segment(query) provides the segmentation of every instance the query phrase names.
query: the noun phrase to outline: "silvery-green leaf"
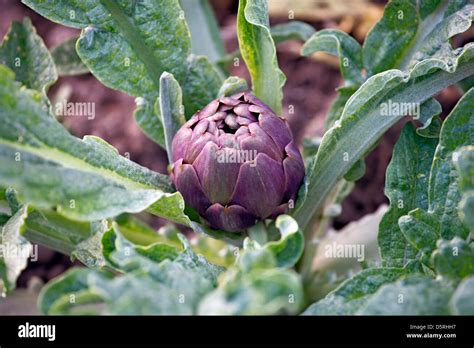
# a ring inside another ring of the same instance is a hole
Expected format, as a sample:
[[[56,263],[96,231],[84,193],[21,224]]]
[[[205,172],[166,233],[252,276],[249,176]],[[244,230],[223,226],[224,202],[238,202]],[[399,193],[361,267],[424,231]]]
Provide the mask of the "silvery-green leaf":
[[[221,72],[211,63],[207,57],[203,56],[198,56],[191,54],[188,58],[186,63],[187,65],[186,75],[182,82],[173,74],[180,84],[183,92],[183,105],[184,103],[186,117],[189,118],[196,112],[201,109],[213,100],[222,84],[223,80]]]
[[[418,135],[411,124],[406,124],[394,148],[391,161],[387,167],[385,185],[385,195],[390,199],[390,207],[384,216],[379,227],[378,241],[383,261],[386,266],[403,267],[410,259],[416,259],[417,249],[406,240],[398,225],[398,219],[417,207],[428,210],[428,180],[434,153],[437,143],[436,139],[425,138]]]
[[[330,293],[323,299],[313,304],[305,310],[304,315],[350,315],[355,313],[366,304],[371,294],[375,293],[383,284],[392,282],[396,280],[406,273],[406,270],[401,268],[372,268],[363,271],[342,283],[340,286]]]
[[[432,255],[432,261],[437,273],[446,276],[450,276],[456,278],[462,278],[474,274],[474,247],[465,241],[456,236],[456,237],[449,241],[441,239],[438,241],[437,248]]]
[[[25,228],[25,221],[28,214],[28,210],[27,206],[22,206],[5,224],[4,226],[0,228],[1,232],[0,237],[0,288],[3,293],[8,293],[16,287],[16,281],[21,272],[26,268],[28,260],[32,250],[32,246],[22,235]]]
[[[364,78],[362,75],[363,64],[362,66],[362,52],[361,47],[357,41],[346,33],[335,29],[325,29],[315,33],[304,45],[301,51],[302,55],[308,56],[316,52],[322,51],[339,57],[340,71],[347,85],[354,85],[358,86],[364,82]]]
[[[146,246],[140,246],[134,245],[121,236],[117,224],[103,235],[103,244],[104,258],[108,266],[116,269],[121,275],[113,276],[109,274],[92,270],[72,270],[45,287],[41,297],[41,308],[43,313],[75,314],[78,310],[84,311],[83,307],[85,303],[94,303],[94,308],[99,310],[99,314],[124,314],[128,315],[147,314],[161,315],[166,314],[195,314],[199,301],[216,286],[218,276],[224,269],[209,262],[203,257],[195,254],[191,249],[187,240],[183,237],[184,250],[180,252],[173,246],[159,243]],[[64,300],[64,293],[78,299],[77,304],[67,305]]]
[[[300,308],[303,302],[303,291],[300,278],[296,273],[288,270],[277,268],[271,268],[269,269],[255,269],[247,273],[226,274],[227,277],[217,289],[207,295],[200,303],[198,313],[202,315],[264,315],[296,313]]]
[[[38,90],[46,94],[48,89],[58,78],[56,69],[52,58],[42,39],[38,36],[29,18],[26,17],[22,22],[13,22],[9,30],[0,46],[0,64],[3,64],[10,68],[15,74],[15,79],[29,88]]]
[[[136,107],[133,115],[137,123],[143,132],[152,140],[161,146],[161,147],[166,148],[166,145],[164,133],[164,128],[156,111],[154,107],[155,101],[152,99],[147,99],[139,97],[135,99]]]
[[[338,95],[332,104],[328,112],[327,117],[325,121],[325,128],[326,130],[330,129],[341,116],[343,112],[345,105],[349,99],[360,86],[358,85],[351,85],[349,86],[344,86],[337,88]]]
[[[222,58],[225,54],[225,50],[223,42],[220,35],[218,24],[208,0],[180,0],[180,5],[184,12],[191,34],[192,46],[192,50],[194,54],[207,56],[211,62],[215,62]]]
[[[265,249],[270,251],[275,257],[277,262],[277,267],[288,268],[294,266],[301,256],[304,248],[304,239],[303,234],[299,228],[296,221],[290,215],[280,215],[276,220],[276,226],[280,232],[282,238],[278,241],[270,242],[264,245]]]
[[[417,2],[401,0],[395,0],[389,2],[385,8],[383,17],[370,31],[363,45],[363,55],[364,65],[369,76],[394,68],[405,70],[412,68],[415,64],[425,59],[433,57],[444,59],[450,59],[456,56],[449,43],[449,38],[456,34],[467,30],[471,24],[470,5],[466,5],[466,1],[458,1],[438,0]]]
[[[204,56],[196,61],[191,56],[191,37],[178,0],[163,1],[149,0],[136,2],[107,0],[69,1],[62,1],[58,4],[49,0],[23,0],[24,3],[47,18],[65,25],[83,29],[76,45],[77,52],[82,61],[99,80],[107,86],[146,100],[148,105],[153,105],[158,96],[159,86],[159,78],[164,71],[172,73],[182,87],[186,115],[190,116],[213,100],[222,81],[221,77]],[[136,117],[139,124],[150,138],[162,145],[163,134],[159,119],[151,113],[152,107],[145,113],[138,112]]]
[[[412,275],[401,279],[394,283],[384,285],[372,296],[368,300],[365,305],[358,310],[356,314],[369,315],[445,315],[449,314],[448,303],[453,292],[453,286],[450,282],[435,280],[425,276],[419,275]]]
[[[83,140],[73,137],[54,119],[42,108],[39,94],[29,90],[21,89],[18,83],[13,80],[13,73],[0,65],[0,100],[3,106],[0,112],[0,181],[2,185],[16,188],[21,200],[39,208],[56,208],[58,212],[72,219],[93,221],[117,215],[123,212],[140,212],[156,202],[161,208],[154,211],[173,220],[172,212],[181,209],[170,206],[160,205],[159,198],[174,199],[180,193],[173,193],[169,179],[165,176],[151,171],[132,162],[110,150],[110,146],[95,141]]]
[[[459,188],[462,192],[466,192],[474,189],[474,145],[468,145],[460,148],[453,156],[453,160],[456,168],[459,174]]]
[[[441,237],[439,233],[440,227],[438,220],[424,210],[419,208],[417,208],[400,217],[398,221],[399,227],[402,233],[411,245],[415,247],[416,249],[428,254],[432,252],[435,249],[437,240]]]
[[[89,70],[81,60],[78,55],[76,51],[76,43],[79,37],[73,37],[68,39],[60,44],[51,49],[51,54],[57,69],[58,75],[63,76],[72,76],[84,74],[89,73]]]
[[[459,285],[455,291],[451,299],[450,303],[451,313],[455,315],[474,315],[474,301],[472,301],[474,294],[474,278],[472,275],[471,277],[464,279]]]
[[[240,50],[250,73],[252,80],[253,93],[271,108],[277,115],[281,115],[282,107],[282,88],[286,79],[282,71],[279,69],[274,42],[271,36],[269,25],[268,10],[268,6],[266,0],[241,0],[239,4],[237,20],[237,30]]]
[[[295,39],[304,41],[308,40],[315,31],[313,27],[307,23],[295,20],[288,21],[290,22],[275,25],[271,27],[271,34],[275,43],[276,44],[288,40]]]
[[[219,90],[217,97],[228,96],[230,96],[234,94],[248,90],[248,86],[246,80],[236,76],[230,76],[225,80]]]
[[[471,112],[474,108],[474,89],[470,89],[459,101],[443,124],[440,135],[439,144],[436,150],[432,167],[429,185],[429,210],[433,217],[439,220],[440,226],[440,233],[443,238],[450,239],[456,235],[465,238],[468,233],[467,227],[460,221],[458,213],[458,205],[461,199],[461,194],[459,188],[458,175],[453,162],[453,155],[457,149],[464,145],[473,145],[474,133],[474,119]]]
[[[171,74],[164,72],[160,78],[160,96],[157,100],[157,104],[155,106],[157,115],[161,118],[161,123],[163,126],[167,154],[169,163],[173,163],[172,150],[172,142],[174,136],[181,126],[185,123],[184,110],[182,103],[182,94],[181,89],[178,83]]]
[[[351,97],[345,107],[339,123],[326,132],[312,166],[308,167],[309,171],[306,199],[297,201],[297,207],[293,213],[301,229],[305,229],[314,214],[321,206],[327,196],[334,186],[345,174],[378,140],[382,134],[405,115],[382,115],[381,105],[389,101],[398,103],[422,103],[444,88],[474,73],[474,48],[473,44],[468,44],[453,65],[439,59],[429,59],[419,63],[407,74],[397,70],[389,70],[369,78]]]
[[[96,272],[86,268],[72,268],[71,270],[49,282],[41,291],[38,300],[38,307],[43,314],[49,314],[51,308],[57,300],[64,296],[68,296],[69,300],[74,299],[75,301],[75,294],[81,291],[87,290],[88,287],[87,282],[87,278],[91,272]]]
[[[422,123],[422,126],[416,129],[417,134],[424,137],[433,138],[438,138],[440,133],[441,127],[442,122],[438,116],[442,113],[442,105],[434,98],[432,98],[427,100],[427,101],[420,105],[420,114],[417,120]]]

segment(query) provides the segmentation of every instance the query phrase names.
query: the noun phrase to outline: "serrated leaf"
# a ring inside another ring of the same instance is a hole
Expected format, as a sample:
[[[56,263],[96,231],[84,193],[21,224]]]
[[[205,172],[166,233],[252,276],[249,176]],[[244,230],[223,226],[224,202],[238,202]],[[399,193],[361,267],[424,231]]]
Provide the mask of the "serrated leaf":
[[[474,315],[474,301],[472,301],[474,294],[474,277],[469,277],[462,281],[457,288],[454,293],[451,299],[450,304],[451,313],[455,315]]]
[[[185,123],[184,110],[182,103],[182,96],[181,89],[178,83],[171,74],[164,72],[160,78],[160,96],[155,107],[158,115],[161,119],[161,123],[163,126],[165,140],[169,163],[173,163],[172,148],[172,141],[174,136],[181,126]]]
[[[276,45],[284,41],[295,39],[305,41],[307,40],[314,34],[315,30],[312,26],[304,22],[299,21],[295,20],[288,21],[290,22],[275,25],[271,27],[271,34]]]
[[[81,60],[78,55],[76,51],[76,43],[79,37],[73,37],[68,39],[60,44],[51,49],[51,54],[57,69],[58,75],[63,76],[72,76],[84,74],[89,73],[89,70],[85,64]]]
[[[21,272],[27,267],[28,259],[32,251],[32,245],[21,235],[25,228],[25,221],[28,214],[28,210],[27,206],[22,206],[6,223],[1,229],[0,240],[0,288],[3,293],[10,293],[16,286],[17,279]]]
[[[357,41],[346,33],[335,29],[325,29],[315,33],[304,45],[301,51],[302,55],[308,56],[316,52],[322,51],[339,57],[340,71],[347,85],[354,85],[358,86],[364,82],[364,78],[362,75],[363,64],[362,66],[362,52],[361,47]]]
[[[399,218],[417,207],[428,210],[428,180],[434,153],[437,143],[437,139],[424,138],[417,135],[412,125],[407,123],[404,127],[394,148],[391,161],[387,167],[385,185],[385,195],[390,199],[390,207],[384,216],[379,227],[378,241],[383,261],[386,266],[402,267],[410,260],[416,259],[417,251],[405,238],[398,225]]]
[[[277,115],[281,115],[282,109],[282,88],[286,79],[282,71],[279,69],[274,42],[271,36],[269,25],[268,10],[268,6],[266,0],[241,0],[239,4],[237,19],[237,30],[240,50],[244,59],[251,76],[254,94],[271,108]]]
[[[334,186],[345,174],[378,140],[383,133],[405,115],[382,116],[380,104],[390,101],[397,103],[422,103],[447,86],[456,82],[474,73],[474,46],[468,43],[454,65],[437,59],[428,59],[416,65],[408,75],[398,70],[390,70],[371,77],[352,96],[347,103],[339,123],[330,129],[324,136],[312,167],[307,167],[310,173],[305,201],[299,200],[293,214],[303,231],[314,214],[321,206],[327,196]]]
[[[45,96],[48,89],[58,78],[56,69],[52,58],[42,39],[37,34],[29,18],[26,17],[22,23],[18,22],[13,22],[0,47],[0,63],[5,65],[14,71],[16,80],[20,82],[29,88],[41,91]]]
[[[456,278],[462,278],[474,274],[474,247],[465,241],[456,236],[452,240],[448,241],[442,239],[438,241],[437,248],[431,256],[434,267],[438,273],[444,276],[450,276]]]
[[[224,81],[218,92],[217,97],[228,96],[230,96],[234,94],[248,90],[248,86],[246,80],[236,76],[231,76],[224,80]]]
[[[311,305],[304,313],[306,315],[348,315],[355,314],[368,300],[371,294],[375,293],[383,284],[392,282],[396,280],[406,273],[405,269],[401,268],[371,268],[363,271],[342,283],[340,286],[330,293],[323,299]]]

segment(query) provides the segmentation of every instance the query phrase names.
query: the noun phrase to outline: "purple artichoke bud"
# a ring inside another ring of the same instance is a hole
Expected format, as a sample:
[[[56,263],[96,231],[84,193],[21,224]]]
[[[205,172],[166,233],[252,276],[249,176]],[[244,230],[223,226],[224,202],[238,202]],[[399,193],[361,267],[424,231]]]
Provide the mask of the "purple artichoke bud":
[[[242,93],[229,97],[223,97],[213,101],[196,114],[180,128],[173,139],[172,148],[173,163],[171,177],[177,189],[183,196],[187,204],[193,208],[210,223],[211,227],[232,232],[239,231],[255,224],[257,220],[276,216],[286,211],[290,200],[294,200],[304,175],[304,164],[286,121],[275,115],[270,108],[254,96],[247,93]]]

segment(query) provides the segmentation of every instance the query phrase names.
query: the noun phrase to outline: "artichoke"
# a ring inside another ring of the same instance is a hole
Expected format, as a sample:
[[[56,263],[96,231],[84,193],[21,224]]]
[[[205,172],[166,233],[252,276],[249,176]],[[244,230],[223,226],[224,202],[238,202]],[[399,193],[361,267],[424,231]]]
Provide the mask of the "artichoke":
[[[172,157],[171,178],[178,191],[182,194],[187,205],[193,208],[208,221],[212,228],[233,232],[240,231],[253,225],[260,219],[273,218],[282,213],[288,208],[289,202],[294,202],[298,190],[304,176],[304,163],[286,121],[275,115],[271,109],[256,97],[248,93],[240,93],[230,97],[222,97],[211,102],[182,126],[174,137],[172,145]]]

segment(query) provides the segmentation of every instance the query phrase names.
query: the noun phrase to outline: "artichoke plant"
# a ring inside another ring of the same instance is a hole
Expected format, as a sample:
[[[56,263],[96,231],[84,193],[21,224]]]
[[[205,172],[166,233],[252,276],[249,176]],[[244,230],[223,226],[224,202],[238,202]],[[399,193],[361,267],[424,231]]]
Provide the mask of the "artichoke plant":
[[[266,105],[252,94],[240,93],[229,97],[222,97],[211,102],[182,126],[173,139],[172,150],[173,163],[171,177],[177,189],[183,196],[187,204],[193,208],[208,221],[212,228],[233,232],[240,231],[255,224],[258,220],[276,216],[285,212],[296,197],[297,192],[304,176],[304,163],[286,121],[278,116]]]

